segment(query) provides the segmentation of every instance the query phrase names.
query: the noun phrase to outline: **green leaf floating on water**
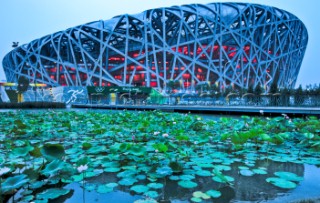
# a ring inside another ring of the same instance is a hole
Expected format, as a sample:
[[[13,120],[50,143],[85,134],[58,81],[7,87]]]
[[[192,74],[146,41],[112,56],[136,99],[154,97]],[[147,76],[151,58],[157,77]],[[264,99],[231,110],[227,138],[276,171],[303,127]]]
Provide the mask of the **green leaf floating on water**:
[[[147,186],[154,189],[158,189],[163,188],[164,185],[161,183],[149,183]]]
[[[137,181],[137,180],[133,178],[128,177],[126,178],[121,179],[118,183],[120,184],[118,185],[129,186],[130,186],[139,181]]]
[[[143,194],[146,196],[152,198],[157,198],[159,196],[158,192],[154,191],[148,191]]]
[[[192,197],[191,200],[193,202],[198,202],[196,203],[202,202],[202,199],[197,197]]]
[[[149,187],[148,186],[140,185],[137,185],[133,186],[129,189],[137,193],[144,193],[148,191],[149,189]]]
[[[267,174],[267,171],[262,169],[253,169],[252,171],[256,174],[263,175]]]
[[[206,176],[210,176],[213,174],[209,171],[205,170],[198,170],[197,172],[196,170],[196,175],[206,177]]]
[[[204,199],[210,199],[210,196],[207,194],[200,191],[195,191],[197,192],[193,192],[193,197]]]
[[[243,176],[253,176],[254,174],[254,172],[248,169],[242,169],[241,171],[240,169],[240,174]]]
[[[15,148],[13,149],[11,155],[18,157],[23,157],[27,155],[28,153],[34,149],[35,148],[29,145],[28,145],[24,147]]]
[[[279,171],[280,172],[275,172],[274,174],[279,177],[286,180],[291,181],[302,181],[303,179],[303,177],[301,177],[293,173],[289,172]]]
[[[37,199],[55,199],[61,196],[68,194],[71,191],[67,189],[51,188],[49,189],[48,189],[42,192],[37,195]]]
[[[113,191],[113,187],[109,187],[105,185],[99,185],[97,189],[97,192],[102,194],[112,192]]]
[[[41,173],[47,176],[49,176],[57,174],[60,170],[64,169],[65,163],[57,159],[53,161],[46,165],[45,169],[41,171]]]
[[[266,181],[274,185],[275,186],[285,189],[292,189],[296,187],[297,185],[295,183],[281,178],[271,177],[272,178],[267,178]]]
[[[142,199],[134,201],[134,203],[158,203],[156,200],[152,199]]]
[[[26,184],[29,180],[25,174],[22,174],[7,178],[1,185],[1,190],[4,192],[10,191],[14,189],[17,189],[21,187]]]
[[[164,166],[164,167],[157,168],[156,173],[159,175],[164,177],[165,176],[171,175],[173,173],[172,169],[168,166]]]
[[[198,186],[198,184],[192,181],[188,180],[181,180],[183,181],[179,181],[178,184],[179,185],[184,188],[193,188]]]
[[[210,190],[205,193],[213,198],[219,198],[221,196],[221,192],[216,190]]]
[[[65,154],[64,146],[60,144],[45,144],[40,150],[42,154],[47,160],[51,161],[55,159],[62,159],[62,158]]]
[[[234,180],[234,178],[230,176],[224,175],[222,176],[214,176],[212,179],[217,182],[223,183],[227,183],[235,181]]]

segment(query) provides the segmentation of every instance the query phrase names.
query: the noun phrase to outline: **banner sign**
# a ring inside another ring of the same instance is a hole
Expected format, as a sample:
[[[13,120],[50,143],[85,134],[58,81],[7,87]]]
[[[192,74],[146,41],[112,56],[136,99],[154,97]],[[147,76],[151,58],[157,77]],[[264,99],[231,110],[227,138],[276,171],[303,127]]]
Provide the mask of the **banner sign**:
[[[87,86],[88,94],[105,95],[112,93],[134,93],[132,94],[139,93],[151,93],[152,89],[153,88],[147,87],[113,87],[95,86]]]

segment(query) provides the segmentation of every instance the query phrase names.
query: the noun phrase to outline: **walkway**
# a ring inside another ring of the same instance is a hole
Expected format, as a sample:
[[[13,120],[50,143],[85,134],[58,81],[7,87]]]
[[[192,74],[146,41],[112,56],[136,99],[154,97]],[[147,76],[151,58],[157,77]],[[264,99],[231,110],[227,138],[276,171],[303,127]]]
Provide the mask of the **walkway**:
[[[100,109],[121,110],[125,109],[130,110],[141,110],[139,111],[148,110],[156,110],[172,112],[189,112],[193,113],[214,114],[248,114],[253,115],[251,114],[259,115],[263,114],[264,115],[279,115],[284,114],[302,116],[306,116],[311,115],[320,116],[320,108],[315,108],[293,107],[269,107],[247,106],[197,106],[169,105],[106,105],[84,104],[86,105],[80,104],[73,104],[71,108],[91,108]]]

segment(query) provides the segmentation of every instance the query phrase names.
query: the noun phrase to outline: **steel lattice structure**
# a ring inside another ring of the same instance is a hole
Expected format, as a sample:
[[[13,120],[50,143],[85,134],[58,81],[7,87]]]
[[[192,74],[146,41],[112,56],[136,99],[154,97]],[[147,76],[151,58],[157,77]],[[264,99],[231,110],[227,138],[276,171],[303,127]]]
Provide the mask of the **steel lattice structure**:
[[[294,87],[306,48],[308,39],[307,31],[303,23],[295,16],[283,10],[263,5],[239,3],[214,3],[206,5],[195,4],[148,10],[136,15],[120,15],[109,20],[92,22],[78,26],[46,36],[19,47],[7,54],[2,62],[8,82],[16,82],[17,78],[23,75],[29,78],[31,82],[45,83],[51,86],[146,86],[161,89],[165,88],[169,81],[179,81],[181,89],[203,83],[217,84],[222,89],[230,85],[246,89],[250,85],[269,86],[274,79],[280,87]]]

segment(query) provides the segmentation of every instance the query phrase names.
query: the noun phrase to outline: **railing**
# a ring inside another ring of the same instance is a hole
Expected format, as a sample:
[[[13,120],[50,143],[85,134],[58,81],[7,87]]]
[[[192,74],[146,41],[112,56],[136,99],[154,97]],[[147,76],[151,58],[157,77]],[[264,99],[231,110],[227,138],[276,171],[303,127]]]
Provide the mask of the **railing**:
[[[46,95],[42,97],[37,97],[37,100],[31,99],[30,98],[25,100],[27,102],[63,102],[68,105],[73,104],[80,104],[103,105],[171,105],[194,106],[257,106],[266,107],[270,106],[277,107],[320,107],[320,95],[293,95],[295,96],[277,94],[279,95],[266,95],[256,96],[248,95],[240,97],[241,96],[221,97],[207,97],[191,96],[181,97],[169,96],[165,97],[131,98],[124,98],[120,99],[118,98],[114,101],[107,97],[105,98],[89,98],[83,95],[76,97],[67,97],[66,95],[60,96],[58,100],[50,95]]]

